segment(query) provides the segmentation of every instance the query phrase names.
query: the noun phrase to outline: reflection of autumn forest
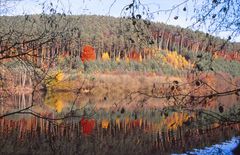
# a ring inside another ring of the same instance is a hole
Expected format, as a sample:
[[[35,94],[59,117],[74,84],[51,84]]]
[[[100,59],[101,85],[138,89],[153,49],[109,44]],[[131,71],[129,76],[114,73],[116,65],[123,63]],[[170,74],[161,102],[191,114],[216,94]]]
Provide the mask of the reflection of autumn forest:
[[[0,153],[21,153],[86,154],[115,154],[136,154],[181,153],[198,148],[203,148],[239,136],[240,110],[239,106],[240,96],[240,43],[224,40],[202,32],[151,22],[140,18],[117,18],[102,16],[73,15],[57,14],[57,12],[50,14],[14,16],[0,16],[0,113]],[[132,8],[131,3],[127,9]]]
[[[188,119],[195,119],[196,116],[192,116],[181,113],[173,113],[168,117],[163,115],[159,118],[151,116],[160,112],[153,111],[148,113],[144,117],[139,114],[122,114],[119,116],[114,115],[109,118],[100,114],[98,119],[85,119],[84,117],[79,120],[73,119],[66,120],[64,125],[62,121],[58,121],[54,123],[37,118],[20,118],[16,121],[5,119],[0,120],[1,127],[0,130],[2,151],[6,153],[10,153],[14,151],[14,153],[26,153],[22,147],[27,146],[31,148],[27,153],[45,153],[50,152],[57,153],[68,153],[72,154],[75,152],[87,154],[95,153],[96,154],[108,153],[113,154],[122,154],[126,153],[136,154],[140,153],[141,154],[149,153],[154,154],[160,151],[168,154],[173,152],[181,152],[189,150],[195,147],[207,146],[221,139],[225,139],[230,137],[232,133],[237,134],[240,130],[239,125],[233,125],[225,127],[222,127],[218,124],[209,125],[202,128],[189,130],[189,126]],[[179,124],[172,124],[177,120],[179,120]],[[4,139],[8,140],[7,144],[4,144]],[[8,149],[8,145],[10,145],[12,149]]]

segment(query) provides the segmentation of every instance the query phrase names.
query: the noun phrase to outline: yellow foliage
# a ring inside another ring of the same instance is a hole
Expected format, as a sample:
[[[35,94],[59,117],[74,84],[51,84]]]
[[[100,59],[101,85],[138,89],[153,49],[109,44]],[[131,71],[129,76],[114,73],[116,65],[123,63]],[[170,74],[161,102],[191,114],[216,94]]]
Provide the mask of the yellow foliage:
[[[63,106],[63,102],[61,100],[57,100],[57,102],[55,104],[56,111],[59,113],[62,112]]]
[[[171,65],[175,68],[182,69],[186,68],[190,68],[192,66],[183,56],[179,54],[175,51],[171,52],[167,51],[166,55],[161,57],[162,61],[165,63],[167,63]]]
[[[108,52],[104,52],[102,55],[102,60],[105,61],[109,61],[110,60],[110,56],[109,56]]]
[[[120,118],[116,118],[116,124],[120,130]]]
[[[45,80],[46,85],[48,86],[52,86],[56,85],[59,81],[62,81],[64,77],[64,73],[60,70],[56,73],[52,74],[47,78]]]
[[[105,119],[103,120],[102,121],[102,128],[107,129],[109,125],[109,121]]]
[[[62,112],[63,108],[67,106],[72,106],[65,103],[70,103],[74,102],[75,97],[76,99],[76,94],[72,92],[57,92],[47,91],[46,98],[45,96],[44,103],[45,105],[49,106],[49,108],[53,109],[59,113]]]
[[[139,121],[139,126],[142,127],[143,122],[142,117]]]
[[[125,120],[125,124],[127,125],[130,121],[129,117],[126,117]]]
[[[119,56],[117,57],[116,58],[116,62],[118,62],[119,64],[120,60],[120,56]]]
[[[129,61],[131,60],[127,57],[125,57],[126,64],[127,63],[131,62]]]
[[[140,53],[140,57],[139,61],[142,62],[142,55]]]
[[[62,71],[58,71],[56,75],[56,78],[57,82],[62,81],[64,77],[64,73]]]

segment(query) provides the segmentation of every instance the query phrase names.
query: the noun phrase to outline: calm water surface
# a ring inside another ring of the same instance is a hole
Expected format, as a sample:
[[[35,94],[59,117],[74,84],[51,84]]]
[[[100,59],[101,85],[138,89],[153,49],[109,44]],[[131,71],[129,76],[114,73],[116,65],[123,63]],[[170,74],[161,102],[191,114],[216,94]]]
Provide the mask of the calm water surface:
[[[231,124],[209,123],[205,116],[194,113],[187,112],[167,111],[160,109],[153,108],[145,109],[127,109],[122,107],[115,110],[108,108],[95,108],[96,104],[92,103],[91,99],[80,99],[75,103],[75,97],[70,94],[65,94],[54,96],[37,97],[34,101],[38,104],[32,108],[35,115],[21,114],[13,115],[0,119],[0,154],[99,154],[231,154],[233,149],[239,146],[240,124]],[[33,98],[29,95],[22,95],[13,96],[7,100],[5,105],[0,106],[1,114],[30,106]],[[74,115],[79,117],[68,117],[64,119],[58,119],[72,114],[68,112],[72,109],[79,109],[74,111]]]

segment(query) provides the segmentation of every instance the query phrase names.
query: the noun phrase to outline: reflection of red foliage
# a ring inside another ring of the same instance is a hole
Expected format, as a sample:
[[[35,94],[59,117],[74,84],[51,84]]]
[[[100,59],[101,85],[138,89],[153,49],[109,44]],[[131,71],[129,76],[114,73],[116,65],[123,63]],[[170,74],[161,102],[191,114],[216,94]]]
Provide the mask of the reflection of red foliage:
[[[134,50],[131,52],[130,52],[128,56],[130,60],[139,61],[140,61],[140,53],[139,53]]]
[[[92,120],[88,120],[83,118],[80,120],[80,122],[82,129],[83,134],[88,135],[90,135],[92,132],[95,126],[95,121],[91,119]]]
[[[83,62],[84,63],[86,61],[92,61],[96,59],[96,56],[95,51],[93,47],[89,45],[85,45],[83,48],[83,50],[81,54],[81,59]]]
[[[136,127],[140,127],[140,120],[133,120],[132,123],[133,126]]]

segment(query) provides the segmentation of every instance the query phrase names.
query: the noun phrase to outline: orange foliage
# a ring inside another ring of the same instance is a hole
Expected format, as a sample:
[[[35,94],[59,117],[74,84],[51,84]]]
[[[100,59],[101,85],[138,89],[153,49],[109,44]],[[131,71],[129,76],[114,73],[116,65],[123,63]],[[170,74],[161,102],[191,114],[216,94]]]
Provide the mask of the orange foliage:
[[[173,130],[177,130],[178,127],[180,127],[185,123],[193,119],[194,119],[195,115],[194,117],[194,114],[189,114],[183,113],[175,112],[170,116],[168,117],[163,121],[163,125],[169,130],[169,129]]]
[[[159,49],[157,48],[144,48],[144,54],[145,58],[150,58],[148,59],[155,58],[159,52]]]
[[[139,61],[141,61],[142,58],[141,57],[140,53],[139,53],[134,50],[131,52],[130,52],[128,56],[130,60]]]
[[[213,53],[214,58],[222,57],[223,58],[226,60],[235,60],[240,61],[240,54],[237,52],[232,51],[230,52],[221,51],[217,51]]]
[[[103,120],[102,121],[102,128],[107,129],[109,125],[109,121],[105,119]]]
[[[85,45],[83,48],[83,50],[81,54],[81,59],[83,63],[86,61],[94,61],[96,59],[96,55],[95,51],[93,47],[89,45]]]

